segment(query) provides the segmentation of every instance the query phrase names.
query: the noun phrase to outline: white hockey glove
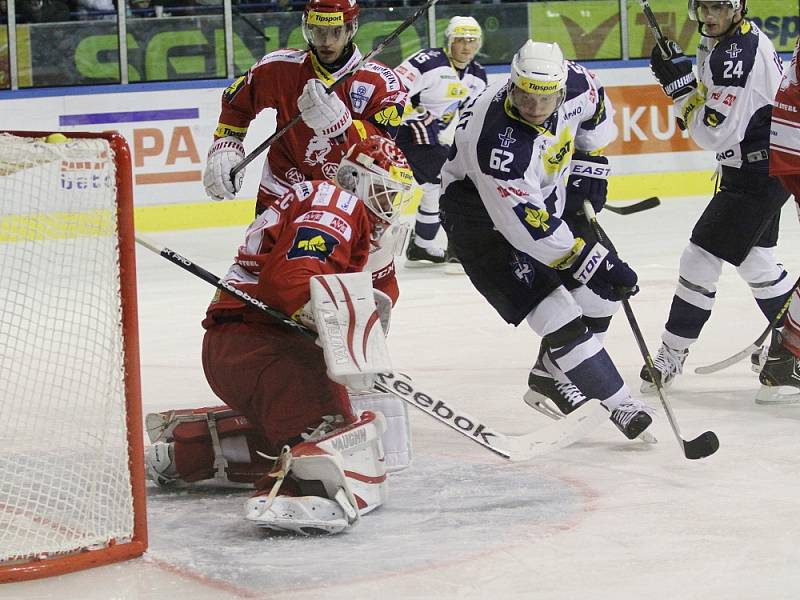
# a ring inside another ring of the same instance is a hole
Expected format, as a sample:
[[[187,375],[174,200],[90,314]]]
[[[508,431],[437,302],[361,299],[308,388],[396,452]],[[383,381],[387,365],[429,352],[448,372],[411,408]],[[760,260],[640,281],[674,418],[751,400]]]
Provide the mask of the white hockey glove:
[[[298,107],[301,112],[301,117],[305,124],[318,135],[327,138],[334,138],[345,133],[352,123],[352,117],[350,111],[341,99],[334,93],[327,94],[323,83],[317,79],[311,79],[306,84],[298,100]]]
[[[215,141],[209,150],[205,170],[203,176],[203,181],[208,197],[215,200],[233,199],[242,186],[244,175],[244,170],[239,171],[236,177],[235,185],[231,180],[230,172],[245,156],[244,146],[239,138],[228,136]]]

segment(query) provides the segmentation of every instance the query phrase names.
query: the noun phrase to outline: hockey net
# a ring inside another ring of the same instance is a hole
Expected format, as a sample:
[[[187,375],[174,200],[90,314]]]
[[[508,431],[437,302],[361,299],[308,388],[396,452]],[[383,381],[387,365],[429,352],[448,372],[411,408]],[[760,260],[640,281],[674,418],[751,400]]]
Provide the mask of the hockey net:
[[[145,514],[130,154],[124,139],[117,134],[68,133],[69,139],[37,132],[12,134],[0,132],[0,385],[0,581],[14,581],[67,572],[140,555],[147,547]]]

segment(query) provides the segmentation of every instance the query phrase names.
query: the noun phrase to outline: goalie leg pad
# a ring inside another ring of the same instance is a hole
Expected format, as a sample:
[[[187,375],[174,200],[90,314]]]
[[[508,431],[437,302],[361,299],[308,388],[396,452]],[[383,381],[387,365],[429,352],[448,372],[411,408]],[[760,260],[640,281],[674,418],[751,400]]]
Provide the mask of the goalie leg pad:
[[[381,437],[385,459],[386,471],[390,473],[401,471],[409,467],[413,456],[411,431],[408,414],[407,403],[394,394],[373,392],[362,394],[351,394],[350,399],[353,410],[357,415],[364,411],[379,412],[383,414],[387,425],[386,430]]]
[[[147,449],[145,460],[148,477],[160,486],[214,479],[221,483],[252,484],[269,472],[270,462],[258,454],[266,451],[268,444],[247,419],[226,406],[180,410],[148,414],[145,421],[148,433],[153,444]]]
[[[245,518],[260,527],[304,534],[319,532],[336,533],[354,525],[362,515],[372,511],[387,500],[388,486],[381,439],[387,425],[381,413],[363,412],[358,422],[297,445],[287,452],[274,477],[290,476],[299,495],[275,495],[275,490],[262,490],[248,500],[245,506]]]

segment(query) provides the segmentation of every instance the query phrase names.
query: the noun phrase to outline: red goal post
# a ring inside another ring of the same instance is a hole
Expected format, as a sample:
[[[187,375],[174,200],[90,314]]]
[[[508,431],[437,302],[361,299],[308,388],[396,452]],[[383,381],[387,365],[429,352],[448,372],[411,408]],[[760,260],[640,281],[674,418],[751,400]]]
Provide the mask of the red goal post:
[[[5,417],[0,421],[0,582],[20,581],[75,571],[139,556],[147,547],[131,158],[127,142],[117,132],[0,132],[0,273],[0,395]]]

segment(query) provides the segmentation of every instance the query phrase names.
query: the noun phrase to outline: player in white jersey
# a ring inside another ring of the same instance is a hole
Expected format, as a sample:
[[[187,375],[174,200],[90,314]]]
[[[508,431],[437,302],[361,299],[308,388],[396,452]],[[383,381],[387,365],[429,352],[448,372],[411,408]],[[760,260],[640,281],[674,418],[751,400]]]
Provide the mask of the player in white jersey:
[[[769,322],[777,315],[792,287],[792,282],[774,256],[773,249],[777,242],[780,210],[789,195],[778,179],[769,175],[769,150],[772,103],[782,78],[782,63],[769,39],[753,24],[744,18],[746,11],[745,0],[706,1],[689,0],[690,16],[698,21],[701,37],[697,55],[698,77],[694,74],[691,61],[673,41],[667,41],[670,57],[665,57],[657,46],[651,54],[651,68],[675,106],[692,139],[702,148],[715,151],[721,170],[721,184],[692,230],[690,241],[680,260],[679,278],[659,351],[654,362],[662,383],[668,386],[682,370],[689,346],[697,340],[704,325],[710,316],[723,263],[734,264],[740,276],[750,287],[757,305]],[[655,390],[648,368],[641,371],[642,391]]]
[[[445,33],[446,47],[424,49],[412,55],[394,70],[409,90],[410,103],[396,139],[411,165],[417,181],[423,191],[414,229],[406,254],[408,266],[427,266],[446,262],[445,250],[437,247],[434,240],[440,226],[439,217],[440,171],[447,157],[459,109],[470,97],[474,97],[486,88],[487,80],[485,69],[474,59],[481,46],[482,33],[479,23],[472,17],[455,16],[450,21]]]
[[[611,419],[627,437],[634,438],[652,423],[651,409],[633,398],[600,341],[621,299],[636,292],[636,272],[593,237],[584,216],[577,213],[586,197],[600,210],[605,200],[606,160],[597,155],[618,133],[613,121],[613,109],[596,77],[578,64],[564,60],[559,45],[529,41],[513,56],[510,81],[496,83],[462,109],[451,154],[442,172],[442,222],[453,249],[475,287],[510,325],[525,321],[542,339],[540,353],[528,381],[533,391],[554,401],[565,414],[591,398],[600,400],[611,413]]]

